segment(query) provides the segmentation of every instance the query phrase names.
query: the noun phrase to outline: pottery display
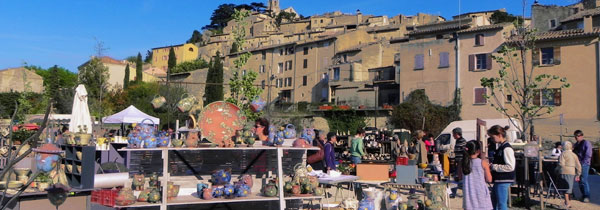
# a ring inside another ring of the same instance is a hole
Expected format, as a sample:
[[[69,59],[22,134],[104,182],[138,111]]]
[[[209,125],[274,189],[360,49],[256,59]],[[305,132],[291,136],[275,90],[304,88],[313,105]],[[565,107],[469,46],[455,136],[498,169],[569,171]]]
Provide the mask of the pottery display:
[[[167,199],[171,199],[178,196],[179,191],[180,187],[180,185],[174,185],[173,182],[168,182],[167,191],[168,189],[167,195]]]
[[[158,146],[161,147],[168,147],[170,142],[170,137],[171,137],[168,132],[163,131],[159,133],[158,140]]]
[[[234,198],[235,196],[235,188],[234,186],[230,184],[226,184],[223,188],[223,196],[226,198]]]
[[[242,129],[246,121],[246,117],[239,107],[231,103],[219,101],[207,105],[200,115],[199,127],[204,138],[213,143],[221,147],[230,147],[234,145],[231,139],[236,133],[236,131]]]
[[[82,160],[82,152],[80,151],[76,151],[76,156],[78,160]]]
[[[446,206],[447,201],[446,186],[444,183],[426,183],[424,184],[425,190],[425,194],[427,198],[427,200],[432,203],[431,204],[428,208],[433,209],[449,209],[449,206]]]
[[[306,139],[304,140],[308,141],[309,145],[312,145],[312,141],[316,138],[316,134],[314,130],[314,128],[306,128],[302,130],[301,138]]]
[[[251,110],[254,112],[260,112],[265,107],[266,103],[264,100],[263,100],[258,96],[257,96],[251,101],[250,106]]]
[[[189,148],[193,148],[197,147],[199,139],[198,134],[198,132],[189,132],[187,137],[184,142],[185,142],[185,146]]]
[[[145,182],[144,174],[134,174],[132,185],[132,189],[139,191],[144,190],[144,186]]]
[[[279,146],[283,145],[285,139],[284,136],[284,131],[281,130],[276,132],[273,139],[272,140],[272,145]]]
[[[212,189],[212,198],[221,198],[219,197],[223,196],[224,192],[224,188],[223,187],[213,186]]]
[[[136,199],[133,193],[132,189],[128,188],[124,188],[120,190],[116,198],[115,199],[115,204],[121,206],[127,206],[135,203],[136,201]]]
[[[210,180],[213,185],[224,185],[229,183],[231,179],[231,169],[227,169],[225,170],[221,169],[214,172],[211,176],[211,180]]]
[[[158,180],[158,175],[155,171],[149,178],[148,184],[149,188],[159,188],[160,186],[160,184]]]
[[[59,148],[57,147],[53,144],[45,144],[38,148],[32,150],[36,153],[35,158],[36,162],[36,166],[39,171],[47,173],[54,169],[58,163],[58,161],[60,157],[60,155],[63,151]]]
[[[25,184],[28,182],[29,178],[28,174],[32,170],[28,168],[15,168],[14,170],[17,175],[17,180]]]
[[[151,189],[145,189],[143,190],[142,190],[138,196],[137,201],[142,202],[148,202],[148,199],[151,192]]]
[[[203,190],[209,188],[208,184],[206,183],[198,183],[197,185],[197,189],[196,194],[197,192],[198,197],[202,198],[202,196]]]
[[[212,188],[208,187],[202,190],[202,193],[199,194],[201,199],[209,200],[213,198],[213,195]]]
[[[197,100],[196,99],[194,96],[189,96],[182,99],[177,103],[177,107],[180,112],[188,112],[194,105]],[[188,94],[183,94],[186,95]]]
[[[239,177],[239,183],[241,183],[248,186],[250,188],[254,187],[253,186],[253,179],[251,175],[245,174]]]
[[[298,195],[302,193],[302,189],[301,189],[300,185],[293,185],[291,186],[292,188],[290,192],[294,195]]]
[[[401,198],[397,190],[388,190],[386,193],[385,200],[385,204],[386,210],[396,210],[398,209],[400,204]]]
[[[152,99],[151,103],[154,109],[157,109],[163,106],[166,102],[166,98],[162,96],[155,96],[153,100]]]
[[[89,145],[90,140],[92,136],[91,134],[83,133],[79,133],[77,134],[76,134],[78,138],[77,144],[82,146],[86,146]]]
[[[158,189],[156,188],[151,188],[151,192],[149,193],[148,202],[151,203],[156,203],[160,201],[161,201],[161,195]]]
[[[77,173],[81,174],[82,172],[82,166],[81,165],[77,165],[76,169],[77,167]]]
[[[139,135],[139,131],[138,131],[135,129],[133,129],[133,131],[129,133],[127,137],[128,141],[128,147],[131,148],[140,148],[143,146],[143,142],[141,136]]]
[[[278,188],[274,180],[271,180],[270,182],[263,186],[262,190],[261,190],[263,195],[267,197],[273,197],[277,196],[278,192]]]
[[[292,124],[287,124],[284,131],[284,138],[288,139],[292,139],[296,138],[296,129],[294,125]]]
[[[171,141],[171,145],[176,148],[179,148],[183,146],[183,140],[179,139],[174,139]]]
[[[305,194],[312,194],[313,192],[313,188],[311,184],[309,183],[305,184],[302,184],[302,193]]]
[[[314,194],[316,196],[323,196],[325,194],[325,190],[323,188],[319,187],[315,188],[314,189],[313,195]]]
[[[157,137],[153,136],[146,136],[144,137],[143,138],[143,142],[144,148],[156,148],[158,146],[158,142]]]

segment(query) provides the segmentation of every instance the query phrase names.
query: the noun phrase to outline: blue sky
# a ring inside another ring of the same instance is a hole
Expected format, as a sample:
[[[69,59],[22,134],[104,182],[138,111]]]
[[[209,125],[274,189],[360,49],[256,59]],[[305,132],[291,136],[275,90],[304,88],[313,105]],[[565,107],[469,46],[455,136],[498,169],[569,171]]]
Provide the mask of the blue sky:
[[[21,66],[25,63],[32,65],[38,65],[46,68],[56,64],[75,72],[77,66],[85,62],[94,52],[95,39],[102,41],[108,49],[105,54],[118,59],[122,59],[140,52],[145,55],[146,50],[156,47],[182,43],[188,39],[194,29],[199,29],[210,22],[209,18],[213,10],[222,3],[234,3],[267,2],[267,0],[260,1],[234,0],[223,1],[213,0],[121,0],[70,0],[30,0],[22,1],[0,0],[0,69]],[[419,12],[442,15],[448,19],[459,13],[458,0],[346,0],[342,1],[310,0],[280,0],[282,9],[292,6],[301,14],[308,16],[333,11],[340,11],[353,14],[359,8],[363,14],[385,15],[392,16],[399,14],[412,15]],[[522,0],[461,0],[461,13],[506,8],[509,13],[522,14]],[[567,5],[576,2],[576,0],[539,0],[543,4]],[[527,0],[527,17],[533,0]]]

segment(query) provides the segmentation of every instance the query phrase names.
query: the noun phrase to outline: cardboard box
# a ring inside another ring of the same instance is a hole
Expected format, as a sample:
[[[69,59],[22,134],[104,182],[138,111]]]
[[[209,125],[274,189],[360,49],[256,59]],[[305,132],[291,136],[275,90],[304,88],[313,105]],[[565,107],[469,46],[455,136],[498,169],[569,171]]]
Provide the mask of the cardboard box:
[[[358,176],[360,180],[377,181],[389,181],[389,169],[390,165],[388,164],[370,164],[365,163],[361,164],[357,164],[356,168],[357,176]]]

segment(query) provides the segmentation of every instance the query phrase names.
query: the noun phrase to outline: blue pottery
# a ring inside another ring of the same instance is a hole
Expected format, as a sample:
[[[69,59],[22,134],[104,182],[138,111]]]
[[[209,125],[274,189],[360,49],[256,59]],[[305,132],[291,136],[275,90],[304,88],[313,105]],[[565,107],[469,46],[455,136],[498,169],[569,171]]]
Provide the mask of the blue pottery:
[[[314,140],[316,136],[314,129],[312,128],[305,128],[302,133],[300,137],[308,141],[309,144],[312,145],[313,138]]]
[[[203,190],[208,188],[209,187],[208,184],[204,183],[198,183],[197,186],[197,193],[198,197],[202,198]]]
[[[159,147],[168,147],[168,146],[170,142],[170,135],[166,132],[162,131],[164,132],[160,132],[158,138],[157,136],[158,142],[159,143],[157,143]]]
[[[283,136],[287,139],[292,139],[296,138],[296,130],[294,125],[292,124],[287,124],[284,130],[284,132]]]
[[[233,185],[229,184],[228,184],[224,186],[223,191],[223,195],[227,198],[231,198],[235,197],[235,189]]]
[[[212,176],[211,181],[213,184],[214,185],[222,185],[227,184],[230,182],[231,178],[231,172],[228,170],[224,170],[222,169],[215,172],[210,176]]]
[[[223,196],[224,192],[224,188],[223,187],[219,187],[213,186],[212,191],[212,197],[214,198],[218,198],[222,196]]]
[[[245,197],[249,195],[251,191],[249,186],[248,186],[244,184],[238,184],[240,185],[236,185],[235,190],[235,195],[238,197]]]
[[[373,210],[375,209],[374,200],[370,199],[364,199],[360,201],[358,210]]]

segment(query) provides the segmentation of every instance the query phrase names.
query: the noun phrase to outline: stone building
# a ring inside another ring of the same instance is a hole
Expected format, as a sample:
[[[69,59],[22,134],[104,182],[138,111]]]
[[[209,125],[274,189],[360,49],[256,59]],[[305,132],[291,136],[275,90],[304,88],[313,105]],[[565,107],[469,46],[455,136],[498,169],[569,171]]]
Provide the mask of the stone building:
[[[34,72],[23,67],[19,67],[17,68],[11,68],[0,70],[0,92],[12,92],[10,91],[18,92],[22,92],[29,91],[37,93],[42,93],[44,89],[43,82],[43,78],[39,75]]]
[[[152,67],[158,68],[162,68],[163,70],[167,70],[168,66],[168,60],[170,48],[173,48],[175,53],[176,59],[177,64],[187,61],[191,61],[197,59],[199,54],[198,53],[198,47],[193,44],[187,43],[184,44],[169,46],[154,48],[152,50],[153,56],[152,63]]]

